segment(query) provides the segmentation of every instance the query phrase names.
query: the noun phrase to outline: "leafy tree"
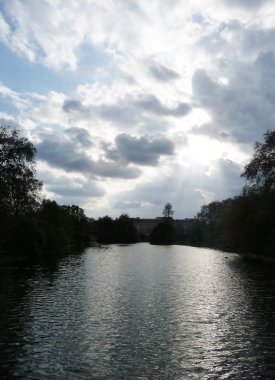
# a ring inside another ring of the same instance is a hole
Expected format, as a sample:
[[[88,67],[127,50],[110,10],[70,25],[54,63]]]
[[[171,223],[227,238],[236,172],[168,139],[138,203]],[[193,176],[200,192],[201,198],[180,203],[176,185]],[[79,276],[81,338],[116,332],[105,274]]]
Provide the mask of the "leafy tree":
[[[90,241],[91,237],[91,227],[88,219],[85,215],[83,209],[75,205],[70,206],[64,205],[60,206],[55,201],[47,200],[43,200],[40,208],[36,215],[40,228],[44,235],[45,239],[45,250],[61,249],[77,245],[84,244]]]
[[[264,135],[264,143],[256,142],[254,151],[255,150],[253,158],[250,163],[246,165],[242,175],[244,177],[247,179],[247,183],[244,189],[244,193],[251,191],[254,192],[265,190],[266,191],[275,191],[275,131],[267,131]]]
[[[43,200],[40,208],[37,214],[37,218],[39,222],[40,227],[43,232],[45,236],[45,249],[50,250],[63,248],[67,246],[73,242],[73,231],[72,222],[68,216],[67,212],[60,206],[54,201],[48,200]]]
[[[167,203],[164,207],[163,211],[162,213],[165,218],[172,218],[172,217],[174,213],[174,211],[173,211],[171,203]]]
[[[136,243],[138,239],[138,236],[137,231],[131,218],[126,214],[122,214],[119,218],[115,220],[114,225],[114,233],[115,241],[118,243]]]
[[[108,216],[104,216],[104,217],[98,219],[98,220],[96,224],[96,233],[98,242],[101,243],[105,244],[114,243],[115,239],[114,234],[114,222],[112,218]]]
[[[32,143],[26,138],[19,136],[19,132],[8,127],[2,126],[0,129],[0,208],[5,209],[8,214],[14,216],[23,215],[35,209],[38,204],[38,197],[42,184],[39,180],[35,178],[35,164],[34,159],[36,152],[36,150]]]
[[[175,232],[173,224],[168,220],[164,220],[154,227],[150,235],[149,239],[151,244],[169,245],[174,243]]]
[[[64,215],[65,219],[70,220],[72,227],[73,232],[72,235],[73,240],[78,243],[84,243],[90,241],[91,235],[91,226],[88,219],[85,214],[83,209],[78,206],[74,205],[70,206],[61,206],[62,210],[64,211]]]
[[[21,254],[29,256],[36,256],[42,253],[45,245],[45,236],[43,232],[38,225],[34,217],[20,217],[11,232],[9,247],[12,251],[17,254]]]

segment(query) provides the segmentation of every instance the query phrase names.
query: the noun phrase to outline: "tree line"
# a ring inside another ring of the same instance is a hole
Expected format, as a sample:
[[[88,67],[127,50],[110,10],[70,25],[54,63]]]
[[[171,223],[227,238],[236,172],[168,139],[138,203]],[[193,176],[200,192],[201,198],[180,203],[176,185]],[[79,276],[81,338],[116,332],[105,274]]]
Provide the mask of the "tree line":
[[[191,245],[212,247],[234,252],[249,253],[260,255],[275,255],[275,131],[267,131],[264,136],[264,143],[255,143],[254,155],[252,159],[245,167],[242,176],[246,179],[246,183],[240,195],[221,201],[215,201],[203,206],[196,216],[192,225],[188,230],[182,231],[177,231],[173,226],[173,222],[172,218],[168,218],[153,230],[151,240],[153,243],[170,244],[174,242]]]
[[[55,201],[47,199],[41,199],[42,182],[36,178],[35,158],[36,154],[36,148],[27,138],[21,137],[18,131],[3,125],[0,129],[0,252],[17,253],[28,256],[54,252],[68,248],[90,243],[94,238],[100,243],[133,243],[138,241],[138,234],[131,219],[125,214],[114,220],[107,216],[100,218],[96,221],[86,216],[82,208],[75,205],[60,205]]]
[[[59,205],[54,201],[40,198],[42,183],[36,178],[35,161],[36,149],[28,139],[20,136],[18,131],[2,125],[0,129],[0,251],[19,252],[29,255],[56,251],[70,246],[87,244],[94,238],[100,243],[133,243],[147,239],[143,236],[139,236],[132,220],[128,215],[122,215],[114,220],[109,215],[96,220],[88,218],[80,207],[73,205]],[[195,218],[190,228],[183,230],[177,230],[174,225],[172,216],[174,212],[170,203],[166,204],[163,211],[163,219],[152,231],[149,237],[150,244],[170,244],[177,243],[211,247],[240,252],[248,252],[260,254],[275,254],[275,131],[266,131],[263,143],[256,142],[253,158],[244,169],[242,175],[246,180],[246,184],[239,196],[221,201],[215,201],[203,206]]]

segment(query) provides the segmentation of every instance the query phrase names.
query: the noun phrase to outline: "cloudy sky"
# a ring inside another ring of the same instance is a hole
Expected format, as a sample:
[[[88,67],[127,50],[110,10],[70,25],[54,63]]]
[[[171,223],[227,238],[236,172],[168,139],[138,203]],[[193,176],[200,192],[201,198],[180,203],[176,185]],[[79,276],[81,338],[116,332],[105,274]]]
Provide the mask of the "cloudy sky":
[[[274,129],[275,109],[275,0],[18,0],[0,0],[0,123],[15,126],[34,143],[37,149],[37,174],[44,184],[44,196],[63,204],[77,204],[84,208],[87,215],[96,218],[107,214],[114,217],[126,212],[131,216],[150,217],[160,216],[165,202],[172,202],[176,218],[191,217],[197,213],[201,205],[238,194],[244,183],[240,174],[253,153],[253,145],[267,129]]]

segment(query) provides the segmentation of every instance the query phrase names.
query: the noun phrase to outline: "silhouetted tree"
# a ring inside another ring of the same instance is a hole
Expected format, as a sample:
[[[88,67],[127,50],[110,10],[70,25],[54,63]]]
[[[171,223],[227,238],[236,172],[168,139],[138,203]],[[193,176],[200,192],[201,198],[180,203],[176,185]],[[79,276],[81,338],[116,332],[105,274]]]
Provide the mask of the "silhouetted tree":
[[[152,231],[150,235],[149,240],[151,244],[168,245],[173,244],[175,235],[175,232],[173,224],[170,220],[164,220],[155,226]]]
[[[0,207],[6,209],[9,214],[15,216],[25,214],[35,209],[38,203],[38,197],[42,184],[39,180],[35,178],[35,163],[34,159],[36,150],[32,143],[26,138],[19,136],[19,132],[8,127],[1,126],[0,129]]]
[[[197,218],[200,235],[201,244],[239,252],[253,253],[258,255],[263,254],[267,254],[274,255],[275,251],[275,131],[268,131],[264,136],[264,143],[256,143],[254,156],[248,165],[247,164],[242,175],[247,179],[247,183],[241,195],[233,199],[229,199],[219,202],[213,202],[208,205],[202,206],[201,211],[197,214]],[[193,235],[190,240],[196,241]]]
[[[72,220],[68,216],[68,212],[60,206],[54,201],[48,200],[43,200],[40,209],[37,214],[38,223],[45,237],[45,250],[51,250],[64,248],[73,242],[73,231]]]
[[[67,215],[66,219],[69,219],[72,227],[73,241],[77,243],[82,243],[89,242],[90,240],[92,231],[91,230],[91,226],[89,222],[89,220],[86,216],[83,209],[78,206],[74,205],[70,205],[72,206],[61,206],[64,211]]]
[[[250,163],[246,165],[242,175],[244,177],[247,179],[247,183],[244,189],[244,192],[253,191],[275,191],[275,131],[267,131],[264,135],[264,143],[256,142],[254,151],[255,150],[253,158]]]
[[[119,218],[114,221],[114,234],[115,242],[120,243],[136,243],[138,239],[138,234],[133,222],[131,218],[126,214],[122,214]]]
[[[69,247],[82,245],[90,241],[92,232],[89,220],[85,215],[83,209],[75,205],[70,206],[66,205],[59,205],[54,201],[48,200],[44,200],[36,214],[36,219],[40,229],[44,236],[44,249],[49,251],[49,250],[69,248]]]
[[[109,244],[115,242],[114,231],[114,222],[112,218],[108,216],[104,216],[104,217],[98,219],[96,223],[96,231],[97,239],[99,243]]]
[[[174,212],[172,208],[172,207],[171,203],[167,203],[164,207],[163,211],[162,213],[165,218],[171,218],[173,216]]]

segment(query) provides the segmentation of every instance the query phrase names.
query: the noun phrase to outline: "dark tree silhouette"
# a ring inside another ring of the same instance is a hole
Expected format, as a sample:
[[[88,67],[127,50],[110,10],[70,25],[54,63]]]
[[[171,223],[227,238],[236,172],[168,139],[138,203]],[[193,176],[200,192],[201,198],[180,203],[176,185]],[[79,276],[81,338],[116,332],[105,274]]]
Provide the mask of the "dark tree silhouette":
[[[244,177],[247,179],[247,183],[244,189],[244,192],[250,191],[255,192],[264,190],[271,191],[275,191],[275,131],[267,131],[264,135],[264,143],[256,142],[254,151],[255,150],[253,158],[248,165],[246,165],[242,175]]]
[[[248,253],[252,253],[258,255],[274,255],[275,251],[275,131],[267,131],[264,136],[264,143],[255,143],[255,151],[252,160],[245,166],[242,176],[246,178],[247,182],[241,195],[234,198],[218,202],[218,201],[202,206],[201,210],[197,215],[196,222],[190,236],[190,242],[196,244],[220,248],[233,251]]]
[[[164,207],[163,211],[162,213],[165,218],[171,218],[173,216],[174,212],[172,208],[172,207],[171,203],[167,203]]]
[[[150,235],[149,239],[151,244],[164,245],[168,245],[173,244],[175,235],[175,232],[173,224],[168,220],[164,220],[154,227]]]
[[[115,242],[120,243],[133,243],[137,242],[138,238],[137,231],[131,218],[126,214],[122,214],[119,218],[114,221],[114,230]]]
[[[36,152],[36,150],[32,143],[26,138],[19,136],[19,132],[8,127],[2,126],[0,129],[0,207],[5,210],[10,215],[15,216],[22,215],[34,210],[37,204],[39,194],[42,184],[39,180],[35,178],[35,164],[34,159]]]

